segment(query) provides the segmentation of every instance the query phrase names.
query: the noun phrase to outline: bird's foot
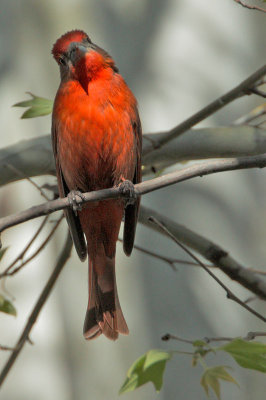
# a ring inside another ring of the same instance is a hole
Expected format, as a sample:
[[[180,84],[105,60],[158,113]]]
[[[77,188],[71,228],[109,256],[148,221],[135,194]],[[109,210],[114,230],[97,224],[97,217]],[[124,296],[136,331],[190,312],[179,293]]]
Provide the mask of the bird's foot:
[[[118,186],[120,191],[126,199],[126,206],[132,204],[134,204],[137,198],[136,192],[134,186],[134,184],[129,180],[123,180]]]
[[[67,196],[68,198],[69,203],[72,207],[73,211],[74,211],[75,215],[77,215],[77,211],[79,211],[82,209],[82,205],[80,203],[79,205],[80,198],[83,202],[85,199],[85,197],[83,193],[77,190],[73,190],[69,192]]]

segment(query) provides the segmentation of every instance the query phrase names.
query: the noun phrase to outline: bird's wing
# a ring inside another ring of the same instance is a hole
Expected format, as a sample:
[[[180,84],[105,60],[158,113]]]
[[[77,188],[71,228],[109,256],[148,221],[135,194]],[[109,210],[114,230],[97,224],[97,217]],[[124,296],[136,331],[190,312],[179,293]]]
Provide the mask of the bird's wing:
[[[87,255],[87,248],[79,217],[75,214],[71,208],[68,208],[64,210],[65,215],[70,231],[72,238],[74,244],[78,255],[82,262],[85,260]],[[55,160],[56,172],[60,197],[66,197],[70,191],[66,183],[60,166],[59,159],[57,152],[57,133],[56,128],[54,122],[52,125],[52,139],[53,149]]]
[[[135,235],[136,227],[138,217],[140,202],[140,198],[138,198],[134,204],[130,204],[125,208],[124,227],[123,243],[123,247],[125,254],[129,256],[131,253],[133,248]],[[141,182],[141,162],[142,140],[142,133],[141,124],[137,110],[136,109],[136,114],[137,118],[132,125],[134,131],[136,143],[136,166],[133,181],[134,184]]]

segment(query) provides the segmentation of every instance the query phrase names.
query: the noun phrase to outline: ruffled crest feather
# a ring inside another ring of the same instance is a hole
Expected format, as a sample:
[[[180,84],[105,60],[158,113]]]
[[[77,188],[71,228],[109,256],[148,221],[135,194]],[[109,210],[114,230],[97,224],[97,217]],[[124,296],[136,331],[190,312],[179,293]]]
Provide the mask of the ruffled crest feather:
[[[82,42],[86,37],[90,40],[88,36],[84,31],[80,30],[73,30],[66,33],[59,38],[54,45],[52,51],[53,57],[57,60],[60,55],[65,52],[66,52],[71,42]]]

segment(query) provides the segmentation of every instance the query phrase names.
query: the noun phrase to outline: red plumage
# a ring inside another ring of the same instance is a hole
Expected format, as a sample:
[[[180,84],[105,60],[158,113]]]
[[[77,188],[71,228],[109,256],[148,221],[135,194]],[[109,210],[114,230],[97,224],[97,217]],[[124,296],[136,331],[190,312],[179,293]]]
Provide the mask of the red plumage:
[[[124,180],[129,180],[136,184],[141,178],[141,127],[135,98],[118,71],[112,58],[103,50],[94,44],[84,32],[76,30],[63,35],[55,44],[52,53],[60,66],[61,82],[54,103],[52,122],[52,137],[60,196],[66,196],[72,189],[84,192],[117,186]],[[128,256],[133,247],[139,204],[139,200],[126,206],[122,199],[102,201],[85,206],[76,216],[70,208],[65,212],[74,243],[80,258],[84,261],[87,251],[89,256],[89,303],[84,325],[84,335],[87,340],[98,336],[102,333],[109,338],[115,340],[119,333],[128,334],[128,329],[122,313],[117,294],[115,275],[115,253],[119,230],[125,207],[124,242],[124,250]]]

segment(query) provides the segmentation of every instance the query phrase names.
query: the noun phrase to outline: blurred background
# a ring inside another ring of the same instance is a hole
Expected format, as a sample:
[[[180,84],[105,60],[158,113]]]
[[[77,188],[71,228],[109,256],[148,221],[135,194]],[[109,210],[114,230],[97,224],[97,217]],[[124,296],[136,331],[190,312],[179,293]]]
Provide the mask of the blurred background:
[[[0,99],[1,147],[50,132],[51,116],[20,121],[21,109],[10,108],[13,104],[26,98],[25,91],[53,99],[59,83],[59,70],[50,53],[53,43],[65,32],[76,28],[85,30],[94,42],[108,51],[114,58],[122,74],[138,99],[144,132],[154,132],[171,128],[240,82],[264,63],[266,29],[265,14],[245,9],[230,0],[59,0],[1,0],[0,27]],[[161,336],[167,332],[192,340],[210,336],[243,336],[249,331],[265,330],[260,321],[226,298],[221,288],[200,269],[181,265],[175,273],[169,266],[137,251],[128,259],[117,244],[117,272],[120,300],[130,331],[129,337],[121,337],[114,344],[103,337],[87,343],[81,334],[87,301],[87,264],[80,262],[74,251],[62,273],[31,334],[34,345],[26,345],[1,390],[1,400],[56,400],[116,399],[129,367],[141,354],[152,348],[191,350],[179,342],[161,342]],[[265,170],[226,173],[193,180],[144,196],[142,202],[218,243],[246,266],[266,269],[265,229]],[[14,346],[41,290],[53,268],[66,236],[65,220],[55,238],[39,256],[16,276],[7,280],[5,286],[17,310],[17,317],[0,314],[0,344]],[[200,384],[201,367],[192,368],[190,358],[180,355],[173,358],[166,368],[163,390],[157,396],[151,383],[124,397],[128,399],[206,399]],[[227,357],[210,357],[206,360],[209,365],[223,364],[235,367],[231,374],[239,381],[240,389],[232,384],[222,383],[222,399],[260,400],[265,397],[266,382],[263,374],[241,369]],[[43,201],[36,189],[24,181],[1,188],[0,196],[1,216],[8,215]],[[10,246],[2,262],[2,268],[6,267],[26,244],[40,224],[38,219],[7,231],[2,238],[3,246]],[[260,103],[260,99],[251,96],[233,103],[204,122],[200,126],[228,125]],[[138,225],[136,244],[168,256],[188,258],[166,238]],[[250,294],[218,273],[229,286],[245,300]],[[255,300],[252,305],[265,315],[265,304]],[[53,177],[35,179],[38,183],[55,182]],[[9,354],[0,352],[0,368]]]

